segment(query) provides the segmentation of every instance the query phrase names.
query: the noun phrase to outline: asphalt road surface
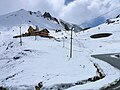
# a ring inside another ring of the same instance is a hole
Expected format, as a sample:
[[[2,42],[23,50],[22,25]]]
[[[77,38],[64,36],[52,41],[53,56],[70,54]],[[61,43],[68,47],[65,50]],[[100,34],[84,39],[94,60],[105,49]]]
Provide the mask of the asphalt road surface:
[[[111,53],[109,54],[104,54],[94,55],[90,55],[93,57],[104,61],[107,62],[113,66],[119,69],[120,71],[120,55],[119,57],[120,53]],[[120,90],[120,81],[118,82],[116,83],[118,84],[112,85],[112,86],[105,89],[106,90]]]

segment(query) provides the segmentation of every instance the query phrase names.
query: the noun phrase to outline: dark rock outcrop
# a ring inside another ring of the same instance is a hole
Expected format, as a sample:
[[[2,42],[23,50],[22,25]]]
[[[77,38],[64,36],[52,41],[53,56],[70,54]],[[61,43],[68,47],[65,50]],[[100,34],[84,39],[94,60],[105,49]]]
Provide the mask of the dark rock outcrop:
[[[60,23],[64,28],[64,29],[68,31],[71,30],[72,26],[74,28],[73,31],[75,32],[79,32],[83,30],[82,28],[75,24],[71,24],[60,19]]]
[[[48,12],[45,12],[43,15],[43,17],[49,19],[47,20],[52,20],[59,24],[59,22],[57,18],[50,16],[52,15]]]

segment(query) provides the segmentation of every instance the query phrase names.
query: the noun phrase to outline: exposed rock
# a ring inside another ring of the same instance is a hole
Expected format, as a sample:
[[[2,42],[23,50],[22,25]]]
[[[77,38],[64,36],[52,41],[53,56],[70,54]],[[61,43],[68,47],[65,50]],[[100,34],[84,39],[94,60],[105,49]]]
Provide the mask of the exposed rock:
[[[71,30],[72,27],[75,29],[72,31],[77,32],[83,31],[83,29],[77,25],[75,24],[71,24],[60,19],[60,23],[64,28],[65,29],[68,31]]]
[[[52,20],[59,24],[59,22],[57,18],[51,16],[49,12],[45,12],[43,15],[43,17],[48,19],[51,20]]]
[[[43,15],[44,18],[47,18],[51,20],[52,17],[49,12],[45,12]]]
[[[116,16],[116,18],[120,18],[120,14]]]

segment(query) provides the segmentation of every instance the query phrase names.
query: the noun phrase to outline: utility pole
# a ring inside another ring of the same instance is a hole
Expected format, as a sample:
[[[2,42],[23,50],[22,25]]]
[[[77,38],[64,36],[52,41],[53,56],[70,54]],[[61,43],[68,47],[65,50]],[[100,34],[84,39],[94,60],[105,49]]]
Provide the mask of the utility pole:
[[[63,49],[65,46],[65,41],[64,37],[62,37],[63,41]]]
[[[36,33],[35,34],[35,40],[37,40]]]
[[[71,29],[71,35],[70,40],[71,38],[70,43],[70,58],[72,58],[72,38],[73,40],[72,36],[73,26]]]
[[[39,31],[39,28],[36,24],[36,30],[34,31],[36,31],[35,34],[35,40],[37,40],[37,33],[36,32]]]
[[[21,29],[21,25],[20,27],[20,44],[22,47],[22,38]]]

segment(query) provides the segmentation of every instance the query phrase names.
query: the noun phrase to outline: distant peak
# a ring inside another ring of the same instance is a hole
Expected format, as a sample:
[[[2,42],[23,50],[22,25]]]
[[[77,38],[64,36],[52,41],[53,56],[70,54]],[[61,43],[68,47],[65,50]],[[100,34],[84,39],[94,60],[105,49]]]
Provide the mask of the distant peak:
[[[28,12],[24,9],[20,9],[20,10],[17,11],[23,11]]]
[[[26,9],[21,9],[18,11],[22,11]]]
[[[15,14],[23,14],[24,12],[24,14],[28,12],[28,11],[25,10],[25,9],[21,9],[17,11],[16,10]]]
[[[51,18],[52,17],[49,12],[46,12],[43,14],[44,18]]]

